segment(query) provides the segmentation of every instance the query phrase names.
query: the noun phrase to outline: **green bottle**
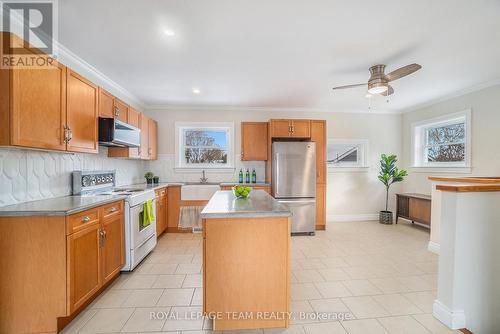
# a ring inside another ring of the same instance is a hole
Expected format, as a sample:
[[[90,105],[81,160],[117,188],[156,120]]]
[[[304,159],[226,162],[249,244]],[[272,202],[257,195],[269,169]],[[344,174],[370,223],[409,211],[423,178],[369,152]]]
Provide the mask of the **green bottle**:
[[[243,173],[242,169],[240,169],[239,176],[239,183],[243,183]]]
[[[250,183],[250,173],[248,168],[247,168],[245,176],[245,180],[246,182],[244,183]]]
[[[255,169],[253,169],[252,174],[252,183],[254,183],[255,185],[256,181],[256,173]]]

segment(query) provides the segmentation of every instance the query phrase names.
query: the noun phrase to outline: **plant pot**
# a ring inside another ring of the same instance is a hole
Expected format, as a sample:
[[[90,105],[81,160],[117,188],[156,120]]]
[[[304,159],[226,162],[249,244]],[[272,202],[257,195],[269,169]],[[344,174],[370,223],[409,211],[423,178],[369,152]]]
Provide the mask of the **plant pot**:
[[[152,184],[153,183],[153,179],[146,179],[147,184]]]
[[[159,182],[159,177],[157,176],[156,175],[153,179],[153,183],[156,184],[160,183]]]
[[[379,214],[379,223],[384,224],[393,224],[393,213],[390,211],[380,211]]]

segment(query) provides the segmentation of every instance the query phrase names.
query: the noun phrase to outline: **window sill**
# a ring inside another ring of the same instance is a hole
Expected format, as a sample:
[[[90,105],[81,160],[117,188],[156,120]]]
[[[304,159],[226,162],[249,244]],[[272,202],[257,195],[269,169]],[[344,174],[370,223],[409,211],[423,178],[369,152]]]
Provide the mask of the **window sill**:
[[[331,173],[343,173],[348,172],[353,173],[359,173],[368,172],[370,168],[371,167],[366,166],[360,167],[353,167],[355,166],[349,167],[340,167],[328,166],[328,172]]]
[[[413,167],[409,167],[409,171],[417,173],[446,173],[467,174],[471,174],[472,172],[472,167],[467,167],[445,166],[411,166]]]

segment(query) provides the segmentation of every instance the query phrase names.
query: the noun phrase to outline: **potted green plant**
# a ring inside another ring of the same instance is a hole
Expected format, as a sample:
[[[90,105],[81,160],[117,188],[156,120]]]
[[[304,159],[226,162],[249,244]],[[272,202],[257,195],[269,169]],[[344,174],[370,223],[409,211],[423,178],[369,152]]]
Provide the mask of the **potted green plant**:
[[[154,175],[152,172],[146,172],[144,176],[146,179],[147,184],[151,184],[153,183],[153,179]]]
[[[380,162],[380,170],[378,178],[386,187],[386,192],[385,211],[380,211],[379,218],[379,222],[383,224],[393,224],[393,213],[390,211],[388,211],[388,201],[390,186],[394,183],[403,181],[404,177],[408,175],[407,171],[402,169],[398,169],[396,165],[397,159],[397,155],[390,155],[382,154]]]

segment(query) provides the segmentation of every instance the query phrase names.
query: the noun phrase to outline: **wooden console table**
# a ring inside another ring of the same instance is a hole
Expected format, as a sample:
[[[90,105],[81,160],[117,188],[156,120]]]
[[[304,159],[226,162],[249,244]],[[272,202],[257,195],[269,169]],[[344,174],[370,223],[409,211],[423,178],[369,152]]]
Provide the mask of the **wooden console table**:
[[[403,193],[399,194],[396,194],[397,198],[396,223],[397,224],[399,216],[412,221],[412,223],[417,222],[426,225],[430,228],[431,222],[431,196],[429,195],[413,193]]]

